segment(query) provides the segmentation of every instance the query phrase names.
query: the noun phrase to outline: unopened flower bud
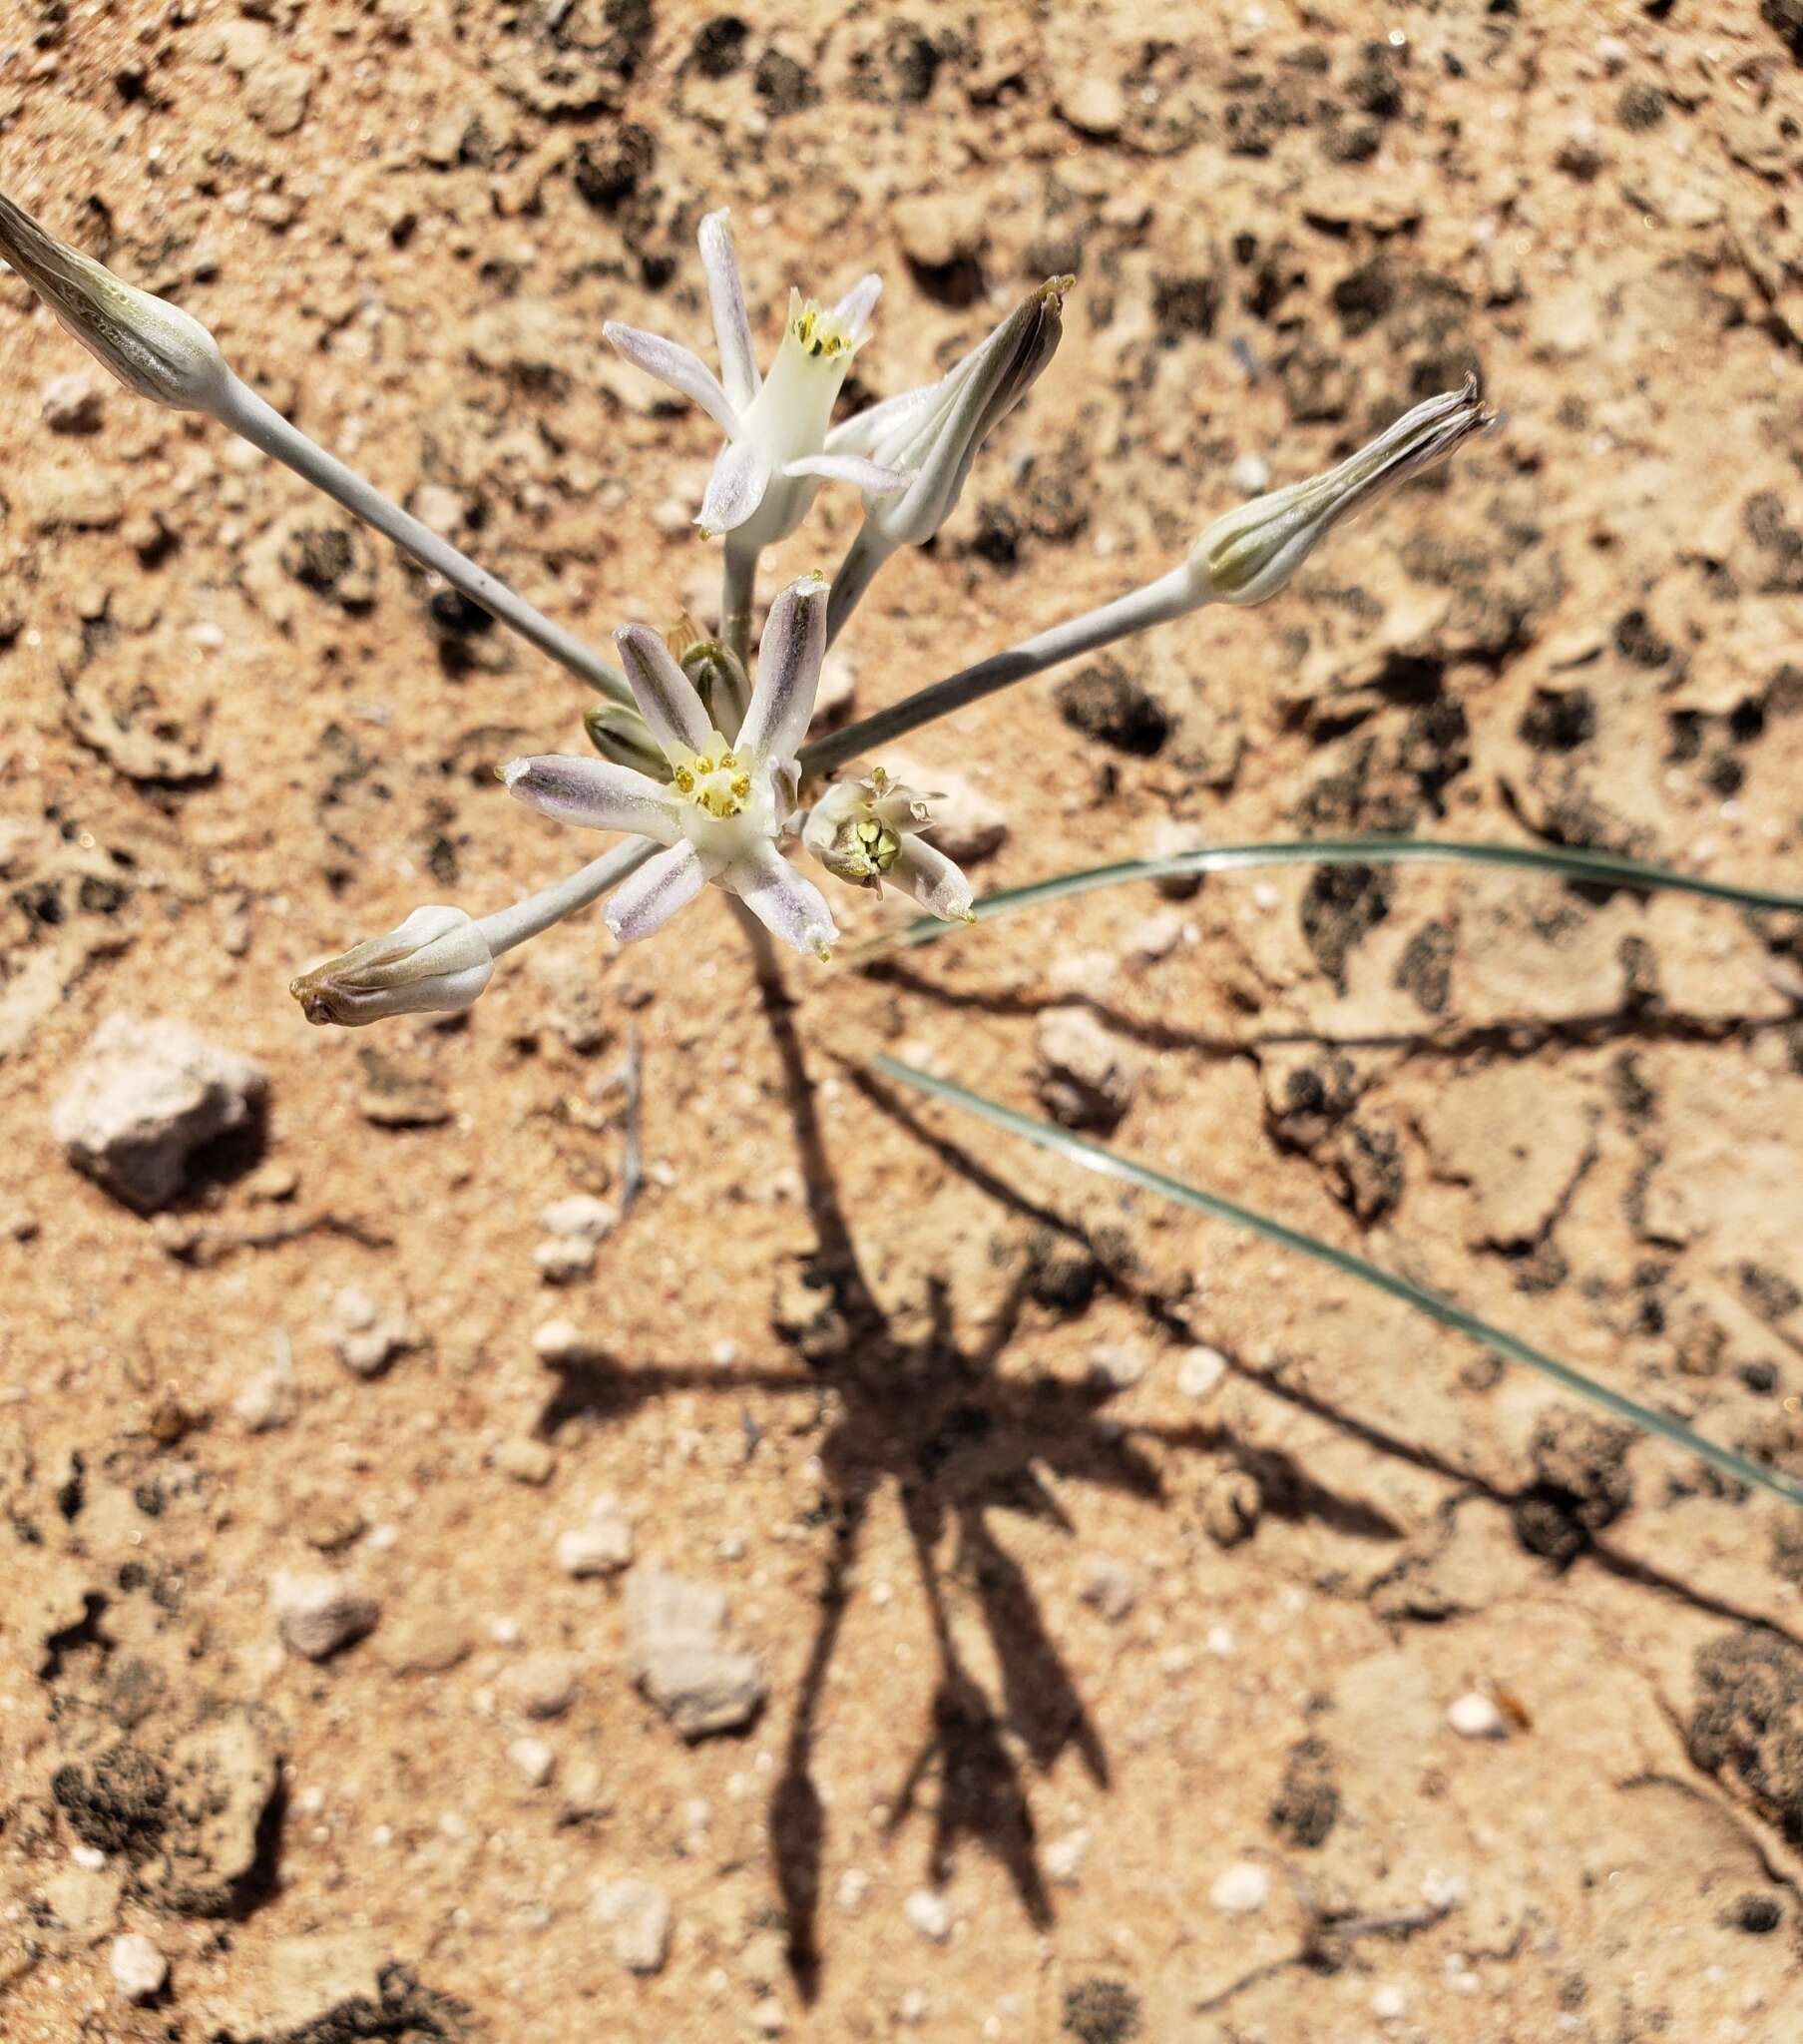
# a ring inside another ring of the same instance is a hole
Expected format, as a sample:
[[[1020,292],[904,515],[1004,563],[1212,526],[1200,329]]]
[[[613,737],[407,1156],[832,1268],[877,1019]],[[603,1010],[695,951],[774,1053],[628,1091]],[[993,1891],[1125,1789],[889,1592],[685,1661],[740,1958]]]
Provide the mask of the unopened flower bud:
[[[289,988],[310,1023],[358,1026],[403,1013],[460,1011],[472,1005],[486,987],[494,969],[493,953],[480,925],[461,910],[446,906],[425,906],[415,910],[396,930],[365,942],[293,979]]]
[[[637,770],[661,781],[669,781],[672,769],[668,758],[656,742],[642,713],[607,700],[592,705],[584,714],[584,729],[597,752],[610,763]]]
[[[0,194],[0,253],[49,305],[61,323],[131,390],[175,409],[219,415],[229,390],[231,376],[220,348],[206,328],[187,311],[123,281],[105,266],[57,240]]]
[[[696,690],[715,730],[735,733],[743,723],[753,691],[744,665],[722,641],[714,638],[697,639],[680,651],[673,644],[682,670]]]
[[[1443,393],[1418,404],[1352,457],[1323,474],[1257,498],[1215,520],[1191,549],[1187,562],[1192,604],[1219,601],[1243,606],[1258,603],[1284,588],[1313,548],[1336,523],[1404,480],[1442,461],[1474,433],[1492,424],[1495,416],[1484,408],[1478,377],[1472,375],[1460,391]]]
[[[894,428],[877,439],[870,454],[881,466],[916,473],[906,489],[893,495],[866,494],[867,521],[891,547],[924,544],[938,532],[956,505],[975,456],[988,434],[1020,401],[1051,359],[1062,337],[1062,305],[1075,277],[1067,274],[1046,280],[929,392],[922,408],[904,412]]]

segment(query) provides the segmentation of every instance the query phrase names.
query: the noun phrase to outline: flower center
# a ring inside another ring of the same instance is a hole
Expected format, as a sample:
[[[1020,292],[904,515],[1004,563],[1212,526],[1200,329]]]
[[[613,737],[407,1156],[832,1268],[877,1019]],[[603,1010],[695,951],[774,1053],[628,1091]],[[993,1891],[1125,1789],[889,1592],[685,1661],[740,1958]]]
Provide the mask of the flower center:
[[[856,347],[856,337],[835,315],[813,299],[806,299],[791,314],[789,331],[808,357],[834,361],[850,355]]]
[[[751,793],[751,775],[738,757],[721,742],[707,751],[691,755],[674,767],[673,784],[677,791],[714,819],[725,819],[742,813]]]

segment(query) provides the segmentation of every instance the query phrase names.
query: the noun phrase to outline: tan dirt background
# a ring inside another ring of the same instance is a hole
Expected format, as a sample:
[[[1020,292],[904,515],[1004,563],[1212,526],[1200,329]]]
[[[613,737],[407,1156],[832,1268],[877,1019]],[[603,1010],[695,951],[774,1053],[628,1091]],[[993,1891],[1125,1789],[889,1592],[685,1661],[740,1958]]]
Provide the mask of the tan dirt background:
[[[1115,1047],[1123,1150],[1392,1264],[1711,1433],[1803,1474],[1803,943],[1796,921],[1464,871],[1216,879],[1185,900],[1115,892],[859,971],[784,963],[785,998],[760,988],[718,897],[624,956],[591,913],[509,961],[465,1024],[312,1032],[283,992],[294,969],[437,898],[487,910],[562,871],[589,848],[508,803],[488,769],[513,751],[581,748],[581,691],[253,453],[105,384],[45,391],[87,361],[12,278],[0,282],[0,2029],[9,2043],[651,2038],[1753,2041],[1803,2035],[1803,1543],[1793,1519],[1317,1269],[1066,1170],[861,1075],[878,1043],[1037,1112],[1049,1015],[1087,1014]],[[786,289],[888,279],[859,383],[880,396],[934,374],[1039,276],[1076,271],[1061,355],[988,452],[947,532],[878,582],[834,672],[862,712],[1165,567],[1259,459],[1285,481],[1480,364],[1504,426],[1325,550],[1280,603],[1200,616],[917,736],[904,753],[1000,804],[1009,834],[975,871],[986,888],[1170,843],[1382,829],[1611,846],[1751,883],[1796,872],[1803,815],[1803,87],[1782,4],[742,7],[524,0],[9,0],[0,28],[0,182],[51,227],[199,313],[273,402],[587,637],[711,601],[714,556],[688,529],[715,436],[605,351],[610,315],[707,345],[694,225],[730,203],[761,347]],[[51,1138],[50,1105],[102,1017],[179,1015],[268,1069],[267,1128],[150,1220],[74,1173]],[[721,1587],[768,1697],[747,1731],[687,1746],[628,1679],[622,1579],[566,1576],[554,1545],[612,1494],[645,1559]],[[582,1281],[542,1281],[540,1209],[573,1191],[618,1199],[635,1036],[649,1184]],[[319,1666],[283,1650],[268,1601],[279,1570],[337,1571],[380,1605],[370,1636]],[[662,1971],[629,1973],[591,1898],[622,1876],[663,1889],[674,1925]],[[347,1286],[406,1335],[383,1374],[355,1376],[331,1342]],[[763,585],[842,552],[857,508],[830,488]],[[119,1932],[148,1932],[173,1969],[156,2004],[123,2001],[108,1963]],[[251,1432],[236,1401],[291,1352],[288,1423]],[[569,1657],[561,1716],[521,1715],[543,1655]],[[533,1334],[562,1316],[589,1358],[548,1368]],[[1447,1709],[1475,1692],[1508,1736],[1460,1737]],[[539,1788],[509,1754],[523,1735],[552,1750]],[[849,935],[901,919],[860,895]]]

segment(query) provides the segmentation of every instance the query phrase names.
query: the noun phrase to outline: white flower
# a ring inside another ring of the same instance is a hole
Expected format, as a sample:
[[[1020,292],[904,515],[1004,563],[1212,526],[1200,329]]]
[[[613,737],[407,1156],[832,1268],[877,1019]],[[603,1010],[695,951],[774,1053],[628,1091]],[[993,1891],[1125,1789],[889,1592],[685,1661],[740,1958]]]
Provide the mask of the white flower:
[[[804,845],[838,878],[878,890],[885,882],[912,895],[928,911],[945,920],[974,921],[972,888],[956,863],[924,840],[919,834],[932,826],[927,797],[891,780],[880,766],[864,777],[836,781],[813,806],[802,832]]]
[[[187,311],[123,281],[108,268],[51,236],[0,193],[0,253],[46,302],[66,329],[132,390],[169,407],[219,415],[228,396],[231,375],[212,334]]]
[[[640,329],[609,321],[604,335],[623,356],[705,409],[728,437],[709,479],[696,523],[706,536],[732,534],[740,547],[751,551],[772,545],[797,529],[823,479],[837,479],[876,493],[900,491],[910,478],[856,453],[826,451],[830,414],[853,356],[862,344],[881,285],[874,273],[866,276],[830,309],[791,288],[784,334],[767,378],[760,378],[752,353],[746,308],[724,210],[701,221],[699,243],[721,371],[717,379],[689,348]]]
[[[1213,601],[1249,606],[1283,590],[1311,550],[1339,520],[1370,503],[1403,480],[1445,459],[1469,436],[1495,422],[1483,404],[1478,378],[1473,374],[1459,391],[1439,394],[1411,408],[1379,436],[1334,469],[1256,499],[1214,521],[1190,550],[1186,566],[1191,606]]]
[[[935,535],[956,504],[976,453],[991,430],[1015,407],[1050,360],[1062,337],[1062,300],[1076,279],[1068,274],[1046,280],[938,381],[866,408],[827,433],[828,453],[864,453],[884,468],[915,472],[905,491],[865,496],[868,523],[889,547],[923,544]]]
[[[414,910],[396,930],[365,942],[293,979],[289,987],[309,1022],[357,1026],[402,1013],[458,1011],[470,1007],[486,988],[495,965],[487,934],[463,911],[451,906],[425,906]]]
[[[551,817],[587,827],[635,831],[666,846],[619,887],[606,904],[607,923],[621,943],[649,936],[712,880],[738,896],[778,936],[796,948],[824,955],[838,934],[821,893],[776,848],[793,803],[797,754],[812,712],[824,646],[826,583],[808,576],[783,589],[772,606],[760,646],[756,680],[743,721],[730,742],[712,726],[695,688],[660,636],[641,625],[622,627],[615,640],[645,724],[670,766],[668,782],[616,763],[557,755],[512,761],[502,774],[512,794]]]

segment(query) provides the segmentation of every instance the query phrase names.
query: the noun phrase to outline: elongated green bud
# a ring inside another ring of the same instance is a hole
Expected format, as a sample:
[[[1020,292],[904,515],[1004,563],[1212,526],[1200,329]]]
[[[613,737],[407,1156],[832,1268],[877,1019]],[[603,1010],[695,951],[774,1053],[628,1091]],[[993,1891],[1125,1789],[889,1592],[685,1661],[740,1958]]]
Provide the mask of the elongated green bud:
[[[584,714],[584,729],[597,752],[612,764],[636,770],[666,783],[672,775],[671,764],[652,736],[646,720],[636,708],[628,708],[604,700],[591,706]]]

